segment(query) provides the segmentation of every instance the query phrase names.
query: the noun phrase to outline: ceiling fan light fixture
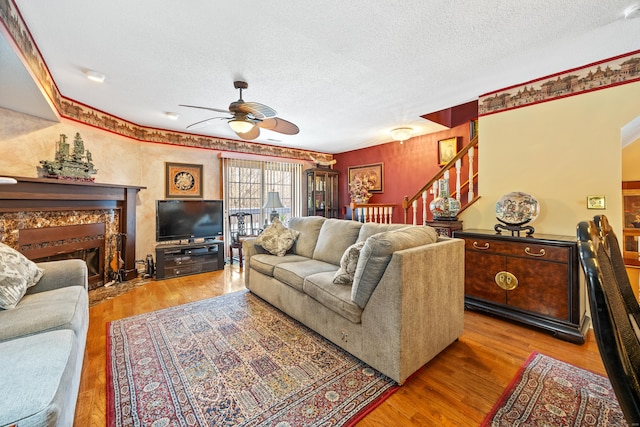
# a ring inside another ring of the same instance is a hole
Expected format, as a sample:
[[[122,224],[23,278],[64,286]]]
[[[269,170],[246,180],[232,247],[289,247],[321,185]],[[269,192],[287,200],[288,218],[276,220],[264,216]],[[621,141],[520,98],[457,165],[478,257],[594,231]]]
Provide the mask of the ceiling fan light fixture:
[[[400,141],[400,143],[408,139],[413,135],[414,129],[410,127],[399,127],[401,128],[396,128],[390,131],[392,138],[396,141]]]
[[[247,120],[232,119],[228,123],[232,130],[237,133],[242,134],[246,133],[252,130],[255,125],[255,124]]]

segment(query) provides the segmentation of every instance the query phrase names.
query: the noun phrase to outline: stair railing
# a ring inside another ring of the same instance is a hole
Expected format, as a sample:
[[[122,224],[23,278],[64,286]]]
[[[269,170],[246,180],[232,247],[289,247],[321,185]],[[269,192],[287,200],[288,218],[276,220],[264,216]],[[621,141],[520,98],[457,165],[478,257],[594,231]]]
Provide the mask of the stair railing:
[[[411,223],[417,226],[420,213],[423,225],[432,218],[429,208],[430,202],[437,197],[438,181],[443,178],[448,179],[450,187],[454,184],[456,189],[450,194],[460,202],[463,209],[477,199],[476,195],[477,175],[475,171],[475,161],[478,142],[478,137],[476,136],[464,147],[436,174],[417,192],[410,198],[405,195],[402,205],[404,212],[404,223],[408,224],[409,216],[411,216]],[[463,159],[467,159],[468,171],[468,179],[463,184],[461,176]],[[451,170],[454,169],[454,174],[455,179],[452,179]],[[420,198],[422,201],[421,205],[419,202]]]

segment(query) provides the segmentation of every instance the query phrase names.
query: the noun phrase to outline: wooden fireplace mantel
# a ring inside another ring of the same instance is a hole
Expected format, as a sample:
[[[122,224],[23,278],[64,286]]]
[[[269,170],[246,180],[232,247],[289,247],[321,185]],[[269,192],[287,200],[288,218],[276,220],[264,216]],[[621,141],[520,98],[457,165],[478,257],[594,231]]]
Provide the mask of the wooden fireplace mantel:
[[[119,232],[125,234],[122,250],[122,256],[126,273],[126,281],[136,277],[135,256],[136,224],[136,196],[139,191],[147,188],[140,186],[119,185],[88,182],[41,178],[13,177],[19,182],[16,184],[0,185],[0,214],[7,212],[42,211],[86,210],[101,209],[116,209],[120,211],[120,227]]]

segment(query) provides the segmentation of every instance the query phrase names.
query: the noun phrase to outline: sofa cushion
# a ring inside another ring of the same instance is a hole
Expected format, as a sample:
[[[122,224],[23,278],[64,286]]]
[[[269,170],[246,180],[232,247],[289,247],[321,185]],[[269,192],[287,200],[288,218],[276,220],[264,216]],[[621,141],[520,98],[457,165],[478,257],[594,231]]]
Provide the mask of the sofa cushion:
[[[344,285],[352,285],[357,264],[361,250],[365,242],[358,242],[348,247],[343,254],[340,261],[340,267],[333,277],[333,283]]]
[[[85,335],[88,327],[88,295],[83,286],[69,286],[63,288],[26,295],[14,309],[10,310],[0,311],[0,341],[6,341],[17,337],[35,334],[46,331],[62,329],[69,329],[75,332],[78,337]]]
[[[352,289],[352,299],[359,307],[364,308],[383,274],[394,252],[410,248],[433,243],[437,241],[437,234],[434,228],[427,226],[412,226],[398,230],[394,230],[376,234],[367,239],[360,255],[354,278]]]
[[[361,323],[361,315],[363,310],[354,303],[351,299],[351,291],[349,287],[333,283],[333,274],[330,272],[323,272],[310,275],[304,280],[303,289],[305,293],[323,305],[341,316],[354,323]]]
[[[293,245],[300,232],[287,228],[282,224],[278,218],[274,218],[271,224],[256,238],[255,243],[261,246],[271,254],[282,257]]]
[[[309,258],[313,258],[313,253],[317,242],[319,233],[322,226],[326,219],[325,217],[315,216],[309,217],[296,217],[290,219],[288,224],[290,228],[300,232],[300,233],[292,249],[293,253]]]
[[[0,425],[37,426],[53,426],[72,425],[73,421],[76,393],[70,392],[76,388],[74,375],[80,369],[77,365],[77,354],[80,350],[73,332],[69,330],[59,330],[42,334],[20,338],[0,343],[0,385]],[[73,396],[73,402],[68,400]]]
[[[362,223],[355,221],[349,221],[337,219],[327,219],[322,226],[312,258],[339,266],[342,255],[348,247],[356,242]]]
[[[43,274],[43,270],[39,268],[36,264],[14,249],[4,244],[0,243],[0,309],[13,309],[18,303],[24,295],[28,287],[34,286],[40,279]]]
[[[335,265],[316,260],[306,260],[308,261],[292,262],[283,263],[275,266],[273,273],[274,278],[303,293],[303,285],[305,278],[313,274],[321,272],[331,272],[332,276],[338,268]]]
[[[361,228],[356,242],[364,242],[370,237],[375,234],[383,232],[388,231],[396,230],[412,226],[413,225],[401,224],[390,224],[368,223],[364,223]]]
[[[281,257],[269,254],[259,254],[251,256],[250,260],[250,268],[268,276],[273,276],[274,267],[282,263],[291,262],[296,262],[309,260],[309,258],[298,255],[288,254],[283,257]]]

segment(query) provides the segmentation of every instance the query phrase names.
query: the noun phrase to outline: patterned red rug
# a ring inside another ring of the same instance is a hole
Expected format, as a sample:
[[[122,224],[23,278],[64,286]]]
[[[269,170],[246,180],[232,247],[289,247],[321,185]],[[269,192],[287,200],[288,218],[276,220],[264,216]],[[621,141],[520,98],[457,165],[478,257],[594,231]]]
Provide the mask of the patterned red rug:
[[[627,426],[609,380],[605,377],[601,376],[536,352],[533,352],[483,422],[481,427],[542,426]]]
[[[111,427],[132,426],[300,426],[348,426],[354,424],[398,388],[397,384],[249,292],[241,291],[219,297],[111,322],[107,331],[107,425]]]

